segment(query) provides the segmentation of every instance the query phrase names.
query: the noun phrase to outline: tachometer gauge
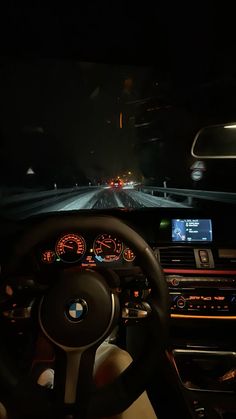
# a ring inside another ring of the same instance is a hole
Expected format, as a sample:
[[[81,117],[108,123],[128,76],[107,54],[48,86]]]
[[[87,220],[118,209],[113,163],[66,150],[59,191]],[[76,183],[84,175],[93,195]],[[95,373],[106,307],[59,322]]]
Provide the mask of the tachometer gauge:
[[[93,249],[96,257],[98,261],[103,262],[111,262],[115,261],[119,259],[122,253],[123,247],[123,245],[121,241],[115,237],[109,234],[102,234],[98,236],[94,242]]]
[[[129,248],[125,248],[124,252],[123,253],[123,257],[125,261],[129,262],[133,262],[135,258],[135,255],[133,251]]]
[[[56,245],[56,253],[60,259],[64,262],[69,263],[74,263],[80,260],[83,256],[85,254],[86,248],[85,239],[84,241],[83,237],[76,234],[68,234],[66,235],[65,235],[59,239]]]

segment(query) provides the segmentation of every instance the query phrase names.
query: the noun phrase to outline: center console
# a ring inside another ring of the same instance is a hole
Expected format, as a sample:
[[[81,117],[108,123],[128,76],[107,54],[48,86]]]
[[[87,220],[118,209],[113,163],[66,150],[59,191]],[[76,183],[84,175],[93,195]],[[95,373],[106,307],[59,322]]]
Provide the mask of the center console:
[[[175,218],[163,223],[163,240],[170,245],[155,248],[155,252],[165,272],[170,294],[171,306],[171,316],[174,318],[189,318],[236,319],[236,248],[215,245],[221,235],[215,228],[214,222],[210,218],[198,219],[191,219]]]
[[[174,366],[186,397],[191,401],[196,418],[217,419],[236,418],[236,339],[233,331],[236,324],[236,274],[217,274],[213,271],[207,275],[203,274],[167,274],[166,278],[169,290],[172,322],[176,322],[173,328],[171,361]]]
[[[236,276],[215,276],[213,272],[212,276],[166,275],[166,279],[168,284],[171,302],[171,316],[176,318],[187,317],[196,318],[227,319],[236,319]]]
[[[191,401],[194,413],[196,418],[219,419],[236,418],[236,338],[233,331],[236,325],[236,249],[232,246],[224,243],[216,246],[218,239],[211,219],[171,219],[166,230],[166,241],[169,245],[156,248],[156,254],[164,270],[170,297],[172,351],[168,354],[186,397]]]

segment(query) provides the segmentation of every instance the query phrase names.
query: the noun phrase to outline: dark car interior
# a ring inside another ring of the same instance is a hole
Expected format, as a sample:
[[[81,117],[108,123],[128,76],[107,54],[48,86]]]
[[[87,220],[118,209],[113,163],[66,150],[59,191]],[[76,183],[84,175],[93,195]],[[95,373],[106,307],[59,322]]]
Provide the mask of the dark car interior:
[[[177,159],[164,181],[169,185],[169,196],[178,205],[145,207],[136,199],[136,207],[86,209],[32,213],[24,209],[18,219],[14,205],[8,200],[0,217],[0,322],[1,328],[0,351],[0,401],[6,406],[10,418],[81,418],[112,417],[124,411],[146,390],[157,418],[216,419],[236,419],[236,280],[235,159],[219,161],[217,157],[209,162],[207,175],[197,184],[199,172],[195,169],[195,178],[188,176],[185,187],[188,191],[196,187],[196,193],[181,200],[178,179],[185,179],[184,163]],[[236,61],[232,54],[235,38],[229,10],[195,10],[191,13],[162,6],[130,6],[124,2],[111,9],[110,4],[89,2],[83,9],[75,9],[9,8],[1,16],[1,57],[7,60],[22,57],[26,60],[47,59],[134,65],[141,69],[148,65],[155,65],[160,79],[170,79],[173,103],[179,103],[183,96],[191,121],[183,129],[183,137],[189,136],[188,145],[192,144],[197,131],[205,126],[235,122]],[[134,361],[115,381],[101,389],[95,389],[91,381],[96,348],[109,336],[111,342],[130,353]],[[145,104],[138,104],[136,124],[139,133],[135,151],[144,177],[152,180],[146,186],[137,181],[137,191],[153,187],[162,157],[162,147],[142,128],[144,112],[157,106],[150,97]],[[187,118],[168,110],[165,100],[170,92],[162,83],[163,100],[155,128],[161,136],[164,131],[159,122],[169,118],[168,129],[175,131],[181,150],[181,125]],[[45,367],[55,369],[55,382],[53,390],[38,386],[34,379]],[[85,319],[73,323],[73,315],[67,305],[78,303]],[[152,195],[168,198],[159,183],[152,191]],[[166,143],[165,153],[174,154],[179,146]],[[204,198],[205,185],[211,185],[211,193]],[[113,191],[122,197],[124,185]],[[190,146],[188,165],[194,164]],[[87,298],[71,299],[80,294]],[[93,306],[93,317],[87,306]]]

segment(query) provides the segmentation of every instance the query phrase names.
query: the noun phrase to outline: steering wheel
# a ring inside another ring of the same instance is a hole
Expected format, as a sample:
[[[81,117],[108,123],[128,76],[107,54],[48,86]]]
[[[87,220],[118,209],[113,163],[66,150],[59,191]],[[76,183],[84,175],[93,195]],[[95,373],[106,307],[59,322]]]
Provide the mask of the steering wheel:
[[[64,418],[67,413],[77,418],[90,418],[114,415],[126,410],[145,390],[152,373],[167,345],[169,314],[169,297],[167,285],[160,266],[151,249],[141,236],[120,220],[110,216],[91,216],[64,214],[51,216],[33,226],[17,240],[4,284],[4,291],[23,258],[27,256],[34,246],[60,232],[77,230],[88,233],[100,231],[115,234],[133,249],[150,284],[151,292],[148,302],[151,308],[151,313],[146,321],[150,331],[150,339],[140,357],[131,363],[127,369],[113,382],[97,389],[93,383],[93,371],[96,349],[111,332],[120,319],[120,308],[119,299],[113,289],[109,271],[104,275],[90,268],[74,271],[70,269],[60,272],[50,286],[44,288],[40,293],[37,289],[33,312],[33,330],[37,329],[54,345],[56,354],[55,369],[55,385],[53,390],[42,387],[35,383],[30,375],[20,376],[12,369],[13,359],[0,351],[0,383],[5,386],[9,395],[4,401],[13,418],[24,417]],[[79,304],[79,315],[74,317],[70,310],[74,304]]]

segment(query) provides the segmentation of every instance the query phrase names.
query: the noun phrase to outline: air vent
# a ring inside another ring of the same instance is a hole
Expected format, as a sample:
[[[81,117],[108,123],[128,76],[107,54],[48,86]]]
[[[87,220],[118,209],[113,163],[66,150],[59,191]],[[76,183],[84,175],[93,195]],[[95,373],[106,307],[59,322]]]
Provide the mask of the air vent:
[[[219,251],[214,252],[215,267],[216,269],[229,270],[236,270],[236,249],[219,249]]]
[[[196,264],[195,260],[194,251],[192,248],[174,247],[167,247],[165,248],[161,248],[157,249],[157,255],[158,253],[160,263],[163,268],[187,268],[185,269],[191,268],[195,269],[196,268]]]

